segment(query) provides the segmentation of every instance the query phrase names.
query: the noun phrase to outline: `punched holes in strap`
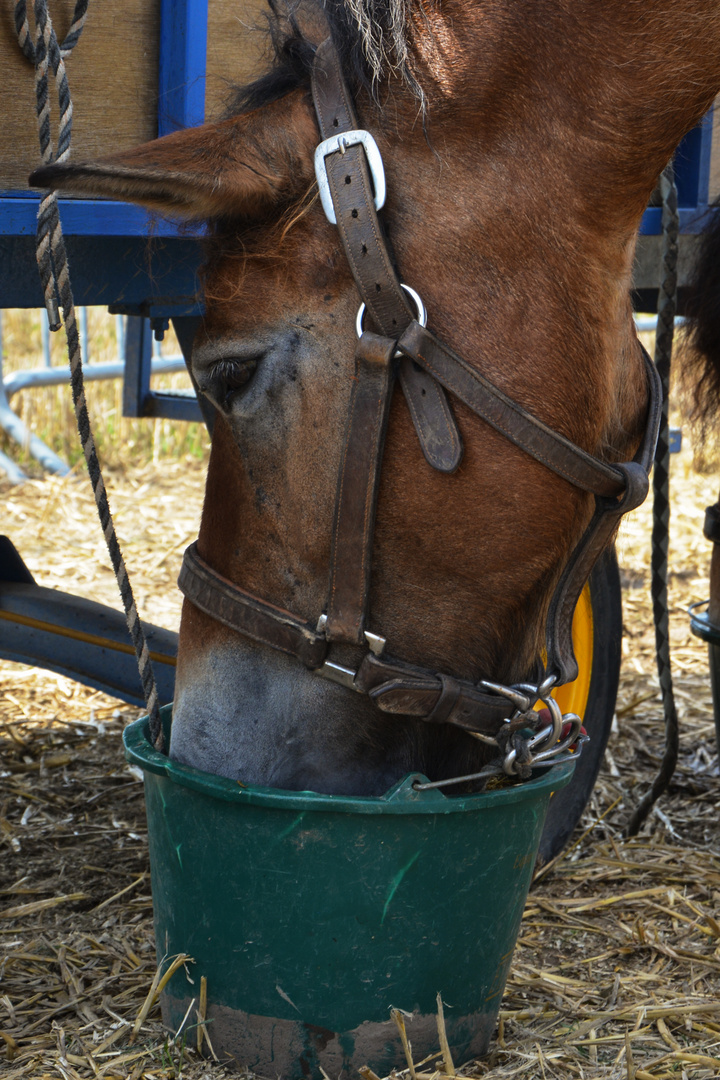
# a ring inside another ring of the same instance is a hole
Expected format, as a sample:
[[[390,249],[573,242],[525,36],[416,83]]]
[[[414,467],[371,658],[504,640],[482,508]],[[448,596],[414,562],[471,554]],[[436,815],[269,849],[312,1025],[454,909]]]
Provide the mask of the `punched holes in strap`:
[[[360,294],[366,306],[375,331],[396,338],[413,317],[395,271],[383,230],[377,216],[365,151],[359,143],[329,154],[324,159],[323,171],[332,199],[336,221],[344,251]],[[453,473],[462,460],[462,441],[445,391],[429,376],[406,360],[400,364],[400,381],[425,458],[437,471]],[[312,76],[313,98],[321,134],[325,140],[350,131],[357,133],[358,123],[334,47],[329,39],[318,46]]]
[[[362,298],[367,305],[376,331],[396,338],[412,318],[413,313],[408,305],[393,267],[375,210],[373,190],[364,147],[358,142],[328,154],[324,161],[324,168],[334,207],[336,222],[348,261]],[[359,126],[334,46],[329,38],[318,47],[312,74],[313,97],[320,130],[325,141],[352,130],[357,133]]]

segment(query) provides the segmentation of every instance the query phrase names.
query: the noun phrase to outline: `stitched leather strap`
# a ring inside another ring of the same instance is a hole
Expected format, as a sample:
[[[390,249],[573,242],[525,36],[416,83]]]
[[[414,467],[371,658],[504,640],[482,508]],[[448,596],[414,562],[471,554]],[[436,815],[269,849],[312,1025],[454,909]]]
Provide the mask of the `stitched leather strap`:
[[[365,332],[358,342],[355,357],[355,375],[352,388],[336,500],[332,538],[330,582],[326,633],[329,640],[362,644],[369,589],[372,547],[378,487],[394,377],[393,370],[394,340]]]
[[[463,360],[429,331],[413,321],[399,338],[398,347],[419,364],[488,423],[514,444],[575,486],[598,495],[619,496],[625,489],[625,477],[621,470],[589,454],[549,427],[511,399],[492,383]]]
[[[241,589],[231,581],[214,570],[199,556],[196,541],[186,549],[178,580],[178,586],[188,600],[199,609],[225,625],[256,641],[296,657],[311,669],[320,667],[327,656],[328,644],[324,636],[320,635],[307,623],[281,608],[259,599]]]
[[[413,716],[428,723],[450,723],[466,730],[495,735],[513,708],[507,700],[499,696],[486,693],[470,682],[368,653],[362,661],[355,680],[356,687],[369,695],[379,709],[392,714]]]
[[[573,551],[553,594],[546,623],[547,672],[556,673],[560,684],[575,680],[579,671],[572,644],[572,620],[576,605],[585,584],[596,562],[611,540],[623,515],[640,505],[647,495],[650,469],[654,458],[662,407],[662,386],[656,368],[645,350],[641,345],[648,382],[648,411],[643,441],[633,461],[615,466],[624,476],[626,484],[623,496],[618,500],[596,496],[594,514],[583,535]]]
[[[396,339],[414,315],[395,273],[382,227],[375,210],[372,186],[364,150],[360,144],[326,156],[325,163],[341,241],[360,294],[366,305],[368,320],[379,333]],[[439,471],[452,472],[459,466],[462,455],[462,444],[455,420],[443,389],[432,379],[406,361],[400,364],[399,378],[426,461]],[[317,48],[312,76],[313,95],[319,126],[323,139],[357,128],[358,123],[333,43],[328,39]]]

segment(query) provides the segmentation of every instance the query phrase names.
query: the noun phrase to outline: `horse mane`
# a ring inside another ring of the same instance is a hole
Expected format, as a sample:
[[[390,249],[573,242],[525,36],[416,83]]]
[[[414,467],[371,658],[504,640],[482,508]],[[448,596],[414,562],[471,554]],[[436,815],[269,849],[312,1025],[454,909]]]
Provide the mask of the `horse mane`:
[[[718,401],[720,397],[720,199],[714,205],[716,211],[700,241],[698,254],[691,273],[685,310],[687,321],[684,328],[682,378],[684,396],[688,399],[690,420],[696,428],[702,445],[718,430]]]
[[[268,0],[267,31],[269,36],[271,65],[268,71],[250,84],[235,89],[228,102],[227,115],[232,116],[262,107],[309,83],[316,45],[322,38],[312,39],[305,28],[309,23],[314,26],[325,25],[336,46],[347,82],[354,93],[364,89],[375,97],[379,82],[388,75],[399,77],[419,100],[424,111],[424,95],[415,73],[407,30],[407,0]]]

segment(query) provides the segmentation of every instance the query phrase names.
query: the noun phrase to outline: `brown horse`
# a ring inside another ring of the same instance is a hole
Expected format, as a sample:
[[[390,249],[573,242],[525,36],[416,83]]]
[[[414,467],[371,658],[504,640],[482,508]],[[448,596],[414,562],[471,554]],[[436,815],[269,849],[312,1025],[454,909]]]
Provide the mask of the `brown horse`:
[[[229,581],[314,625],[327,606],[334,506],[353,379],[358,293],[335,229],[317,201],[312,154],[321,139],[308,87],[317,44],[332,35],[363,127],[373,133],[386,164],[388,238],[401,279],[421,293],[432,330],[517,403],[587,452],[614,463],[632,456],[640,441],[647,409],[647,377],[632,321],[629,292],[637,227],[658,177],[683,134],[699,121],[720,88],[720,5],[709,0],[542,0],[529,6],[513,0],[334,0],[272,17],[276,59],[267,76],[239,93],[233,112],[220,122],[174,134],[97,163],[54,166],[34,174],[33,183],[138,202],[167,214],[210,221],[204,317],[191,360],[195,381],[217,410],[198,550],[205,563]],[[450,476],[425,462],[403,394],[394,393],[378,498],[367,628],[385,639],[392,658],[464,680],[492,679],[507,685],[532,676],[542,653],[545,618],[556,581],[593,512],[592,497],[507,440],[457,399],[451,402],[465,450],[461,465]],[[370,699],[318,677],[291,657],[234,630],[186,600],[181,626],[171,756],[206,770],[267,786],[376,794],[409,770],[441,777],[472,771],[487,751],[463,730],[380,712]],[[340,643],[333,656],[352,670],[358,663],[358,646]]]

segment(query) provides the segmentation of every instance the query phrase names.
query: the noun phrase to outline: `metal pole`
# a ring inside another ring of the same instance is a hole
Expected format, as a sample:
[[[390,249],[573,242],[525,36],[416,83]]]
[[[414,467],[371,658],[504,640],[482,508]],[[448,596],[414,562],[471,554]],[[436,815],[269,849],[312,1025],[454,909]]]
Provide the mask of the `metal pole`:
[[[24,423],[13,411],[9,405],[2,379],[2,341],[0,335],[0,425],[7,434],[22,447],[28,447],[30,454],[48,471],[63,476],[70,472],[69,466],[49,449],[41,440],[32,434]],[[4,454],[0,460],[0,466],[6,473],[11,482],[20,483],[27,478],[24,472],[8,458]],[[44,313],[45,324],[47,327],[47,317]]]
[[[89,363],[89,347],[88,324],[88,316],[86,307],[79,308],[79,324],[81,348],[85,363]]]
[[[124,365],[125,351],[125,319],[123,315],[119,314],[115,316],[116,338],[117,351],[118,361]]]
[[[41,326],[41,336],[43,360],[46,367],[51,367],[51,356],[50,339],[49,322],[47,309],[42,309],[40,318]]]

